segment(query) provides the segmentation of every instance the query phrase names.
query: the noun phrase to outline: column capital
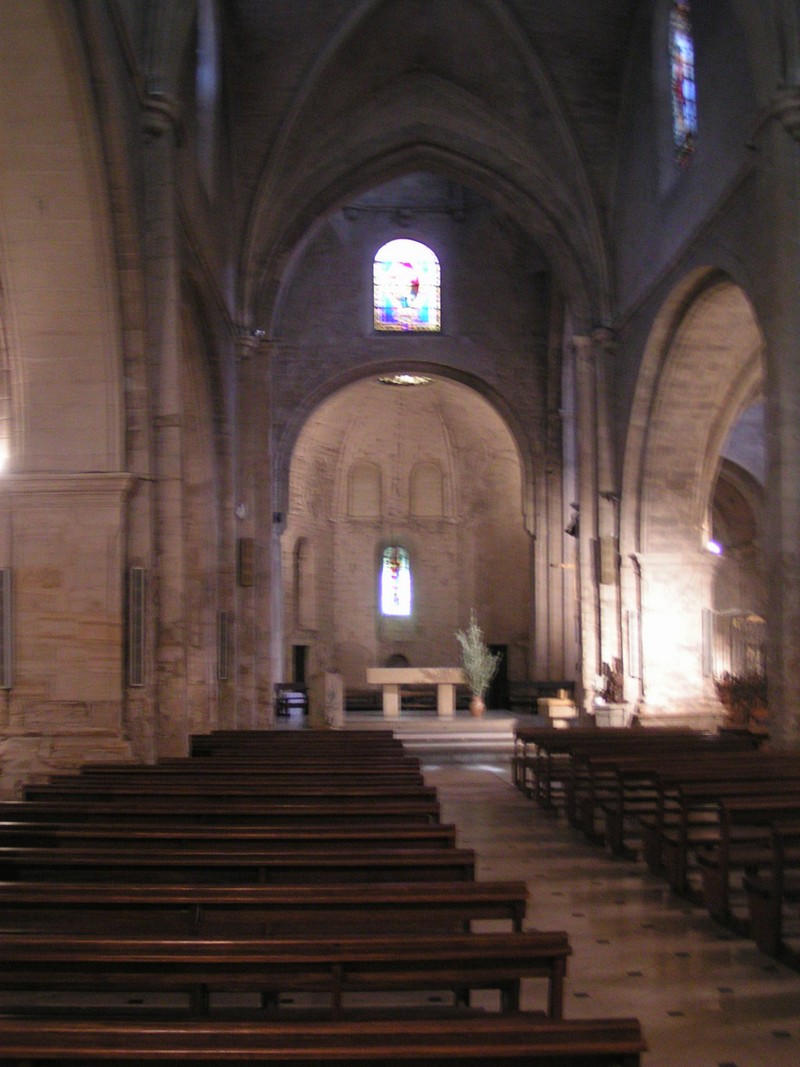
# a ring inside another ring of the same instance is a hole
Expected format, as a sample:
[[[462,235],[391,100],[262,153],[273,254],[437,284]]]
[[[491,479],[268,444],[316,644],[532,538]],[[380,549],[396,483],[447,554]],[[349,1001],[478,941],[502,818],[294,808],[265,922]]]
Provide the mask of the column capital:
[[[591,359],[593,352],[593,346],[591,336],[587,334],[574,334],[571,339],[571,345],[576,358],[583,359]]]
[[[241,363],[247,362],[266,348],[269,343],[265,331],[261,329],[239,325],[237,329],[236,354],[237,361]]]
[[[615,332],[610,327],[601,325],[593,328],[591,332],[591,340],[596,352],[611,356],[616,352],[617,345]]]
[[[777,92],[772,101],[772,115],[779,120],[785,129],[795,141],[800,141],[800,86],[787,86]]]
[[[594,358],[600,355],[614,355],[617,345],[615,332],[608,326],[594,326],[586,333],[574,334],[571,339],[571,344],[577,357]]]
[[[143,127],[145,134],[154,139],[171,132],[177,141],[181,123],[181,109],[180,102],[175,98],[165,93],[159,92],[151,92],[146,95],[143,102]]]

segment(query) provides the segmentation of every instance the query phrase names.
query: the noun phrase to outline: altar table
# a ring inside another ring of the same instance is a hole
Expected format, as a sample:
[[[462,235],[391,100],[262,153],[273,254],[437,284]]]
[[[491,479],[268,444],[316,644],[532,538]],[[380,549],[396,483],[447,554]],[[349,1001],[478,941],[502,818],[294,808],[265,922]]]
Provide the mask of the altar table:
[[[442,718],[452,718],[455,714],[456,685],[467,684],[463,669],[452,667],[403,667],[379,668],[367,668],[367,683],[381,685],[383,690],[383,716],[388,719],[400,717],[401,705],[400,686],[404,684],[417,686],[426,684],[435,685],[437,690],[437,715]]]

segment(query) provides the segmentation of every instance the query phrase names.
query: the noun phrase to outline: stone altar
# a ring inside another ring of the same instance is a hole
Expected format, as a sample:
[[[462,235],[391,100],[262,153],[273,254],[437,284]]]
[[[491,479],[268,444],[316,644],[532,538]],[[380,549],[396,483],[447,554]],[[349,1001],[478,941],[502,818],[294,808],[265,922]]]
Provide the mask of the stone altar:
[[[382,668],[367,668],[367,684],[380,684],[383,688],[383,714],[386,719],[399,718],[401,709],[400,686],[404,684],[419,685],[429,684],[437,687],[437,713],[440,718],[452,718],[455,714],[455,692],[457,684],[467,684],[463,669],[452,667],[400,667]]]

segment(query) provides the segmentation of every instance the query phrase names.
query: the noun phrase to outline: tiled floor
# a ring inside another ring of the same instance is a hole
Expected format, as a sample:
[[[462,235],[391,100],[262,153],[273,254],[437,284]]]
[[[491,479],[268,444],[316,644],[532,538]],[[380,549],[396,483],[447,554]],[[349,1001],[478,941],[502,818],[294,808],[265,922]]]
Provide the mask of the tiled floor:
[[[641,863],[612,860],[565,824],[543,813],[512,786],[507,765],[426,765],[426,778],[439,789],[444,820],[457,824],[459,843],[478,852],[478,878],[524,878],[529,885],[528,927],[568,930],[573,951],[567,978],[565,1016],[637,1016],[641,1021],[650,1048],[643,1061],[645,1067],[798,1067],[800,1063],[800,975],[763,955],[749,942],[715,926],[701,910],[677,899]],[[524,1006],[539,1007],[540,998]]]

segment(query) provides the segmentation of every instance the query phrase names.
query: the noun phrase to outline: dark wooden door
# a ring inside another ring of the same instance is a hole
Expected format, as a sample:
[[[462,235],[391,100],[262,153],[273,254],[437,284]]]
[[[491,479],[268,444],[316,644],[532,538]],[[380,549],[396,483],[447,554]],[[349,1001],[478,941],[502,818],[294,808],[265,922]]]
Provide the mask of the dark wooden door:
[[[507,661],[507,644],[488,644],[489,650],[494,654],[500,654],[501,657],[497,671],[487,693],[486,700],[486,706],[490,709],[510,709],[510,694]]]

